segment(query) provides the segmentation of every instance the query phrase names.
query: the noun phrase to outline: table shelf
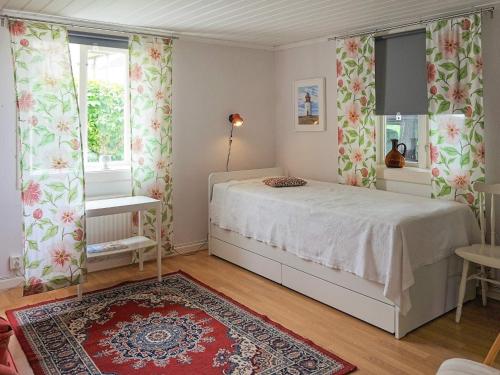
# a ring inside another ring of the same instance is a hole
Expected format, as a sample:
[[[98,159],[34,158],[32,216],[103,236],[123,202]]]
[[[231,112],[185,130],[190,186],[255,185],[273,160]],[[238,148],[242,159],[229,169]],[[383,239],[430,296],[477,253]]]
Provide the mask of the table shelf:
[[[143,196],[133,196],[129,197],[125,197],[108,199],[88,201],[85,204],[86,217],[93,217],[110,215],[129,212],[142,211],[152,209],[157,209],[161,207],[161,202],[155,199]]]
[[[135,236],[131,237],[113,241],[89,245],[87,247],[87,258],[90,259],[99,257],[104,256],[117,254],[129,252],[145,248],[150,247],[156,246],[156,241],[150,239],[144,236]],[[93,248],[98,248],[99,247],[103,249],[94,251]]]
[[[139,270],[143,271],[143,254],[145,248],[152,247],[156,248],[157,275],[158,281],[162,281],[162,262],[161,235],[161,226],[162,216],[161,212],[162,204],[160,200],[144,196],[133,196],[129,197],[125,197],[87,201],[85,203],[85,213],[87,218],[126,213],[138,212],[138,235],[123,239],[91,245],[88,245],[86,249],[88,259],[134,251],[138,250],[138,256]],[[149,211],[154,209],[156,218],[155,229],[155,240],[143,236],[143,220],[142,216],[144,211]],[[78,287],[78,297],[82,299],[83,288],[81,284]],[[97,248],[102,248],[96,252],[91,250]]]

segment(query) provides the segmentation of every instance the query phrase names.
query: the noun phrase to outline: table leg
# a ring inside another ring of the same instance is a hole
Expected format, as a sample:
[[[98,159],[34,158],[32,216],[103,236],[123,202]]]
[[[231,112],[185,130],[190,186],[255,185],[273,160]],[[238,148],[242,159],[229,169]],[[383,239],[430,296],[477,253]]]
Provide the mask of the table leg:
[[[83,291],[83,287],[82,284],[78,284],[77,287],[77,296],[78,300],[82,300]]]
[[[137,213],[138,217],[138,229],[137,234],[140,236],[144,235],[143,234],[143,222],[142,211],[138,211]],[[143,255],[144,249],[140,249],[138,250],[139,264],[139,270],[142,271],[143,271],[143,265],[144,259]]]
[[[156,208],[156,228],[155,233],[156,231],[157,253],[157,263],[158,281],[162,281],[162,252],[161,235],[162,215],[161,204],[160,206]]]

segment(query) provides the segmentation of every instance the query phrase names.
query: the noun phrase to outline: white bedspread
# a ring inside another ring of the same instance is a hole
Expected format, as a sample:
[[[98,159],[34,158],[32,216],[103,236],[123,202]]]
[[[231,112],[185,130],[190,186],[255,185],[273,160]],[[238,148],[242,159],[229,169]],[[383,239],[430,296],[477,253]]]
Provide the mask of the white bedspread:
[[[449,201],[424,198],[408,195],[309,180],[306,186],[289,188],[272,188],[263,184],[259,179],[214,184],[211,206],[211,221],[218,226],[281,248],[300,257],[330,267],[350,272],[364,278],[384,285],[384,295],[400,308],[401,313],[406,314],[411,307],[409,289],[414,283],[414,270],[424,265],[431,264],[451,255],[456,247],[467,245],[480,240],[479,228],[471,210],[465,205]]]

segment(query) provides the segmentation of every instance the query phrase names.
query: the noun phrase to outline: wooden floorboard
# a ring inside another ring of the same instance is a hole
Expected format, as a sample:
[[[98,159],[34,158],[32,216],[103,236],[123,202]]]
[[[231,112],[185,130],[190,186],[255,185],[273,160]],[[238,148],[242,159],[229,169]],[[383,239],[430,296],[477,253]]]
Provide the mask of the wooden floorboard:
[[[449,358],[460,357],[482,361],[500,329],[500,302],[491,300],[487,307],[483,307],[478,299],[468,303],[464,307],[461,324],[455,324],[453,311],[408,334],[404,339],[397,340],[390,334],[377,328],[238,267],[216,257],[208,255],[206,251],[201,251],[192,255],[181,255],[164,259],[164,273],[181,270],[261,314],[265,315],[289,329],[311,340],[357,366],[360,374],[434,374],[442,361]],[[141,279],[155,276],[155,262],[147,262],[143,272],[139,272],[137,266],[129,266],[89,274],[85,290],[89,291],[109,287],[121,282]],[[22,297],[19,289],[0,292],[0,314],[4,314],[5,310],[75,294],[75,287],[34,296]],[[17,350],[15,359],[22,363],[26,361]],[[500,369],[500,358],[494,365]]]

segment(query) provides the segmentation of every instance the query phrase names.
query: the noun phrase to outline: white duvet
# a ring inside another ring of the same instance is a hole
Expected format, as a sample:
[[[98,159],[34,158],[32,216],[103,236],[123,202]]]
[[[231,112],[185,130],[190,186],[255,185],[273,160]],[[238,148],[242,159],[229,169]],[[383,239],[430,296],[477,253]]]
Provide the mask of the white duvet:
[[[364,278],[384,285],[384,295],[398,306],[402,314],[406,314],[411,307],[409,289],[414,283],[414,271],[421,266],[434,263],[452,254],[455,248],[479,241],[480,235],[477,222],[472,212],[466,205],[449,201],[424,198],[408,195],[309,180],[304,187],[278,188],[268,187],[258,179],[222,183],[214,185],[210,211],[212,223],[240,234],[281,248],[299,257],[330,267],[350,272]]]

